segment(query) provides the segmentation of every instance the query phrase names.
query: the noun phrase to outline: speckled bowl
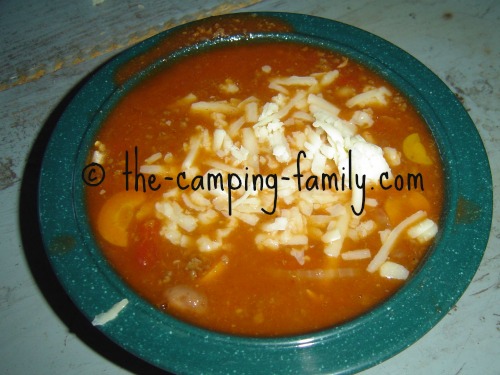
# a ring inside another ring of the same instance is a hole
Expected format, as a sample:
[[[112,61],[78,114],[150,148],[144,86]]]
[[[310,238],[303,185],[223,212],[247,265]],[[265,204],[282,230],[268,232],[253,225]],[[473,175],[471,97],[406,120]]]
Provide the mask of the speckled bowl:
[[[326,19],[290,13],[258,13],[255,17],[268,17],[286,23],[290,29],[285,32],[259,32],[205,40],[157,55],[149,54],[172,36],[179,28],[161,33],[125,51],[107,63],[88,80],[65,110],[46,149],[39,188],[39,208],[42,233],[48,256],[61,283],[74,302],[90,320],[123,299],[129,299],[128,305],[112,320],[98,328],[126,350],[161,368],[177,373],[233,373],[238,374],[277,373],[354,373],[383,361],[409,346],[431,329],[453,306],[467,287],[478,267],[487,243],[492,216],[492,188],[491,175],[485,150],[475,127],[462,106],[442,81],[418,61],[397,47],[373,35],[353,27]],[[335,50],[372,68],[405,93],[427,122],[439,147],[445,173],[445,209],[436,241],[422,265],[400,291],[387,301],[363,316],[342,325],[316,333],[292,337],[267,339],[239,337],[211,332],[179,321],[159,311],[135,294],[110,267],[100,252],[88,224],[83,197],[82,171],[85,165],[85,157],[102,120],[117,101],[146,73],[182,54],[196,52],[217,43],[263,40],[291,40]],[[119,85],[114,78],[119,68],[125,63],[145,54],[153,56],[140,70],[132,73]]]

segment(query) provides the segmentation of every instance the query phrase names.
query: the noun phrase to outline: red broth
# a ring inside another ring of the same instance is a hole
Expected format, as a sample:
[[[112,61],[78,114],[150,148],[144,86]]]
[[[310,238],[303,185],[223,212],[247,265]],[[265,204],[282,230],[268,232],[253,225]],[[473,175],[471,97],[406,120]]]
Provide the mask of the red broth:
[[[136,292],[158,308],[182,320],[214,331],[251,336],[279,336],[311,332],[346,322],[374,308],[398,290],[422,261],[435,235],[443,201],[443,177],[437,148],[424,122],[402,94],[372,71],[336,53],[298,44],[272,42],[219,47],[183,58],[140,83],[118,103],[105,121],[89,158],[102,164],[108,176],[101,186],[87,188],[88,213],[100,247],[112,266]],[[372,167],[357,166],[359,172],[385,171],[389,165],[390,174],[361,188],[363,207],[353,201],[345,157],[351,148],[351,165],[359,165],[354,156],[363,155],[368,145],[386,164],[375,157],[360,161],[374,163]],[[338,185],[324,188],[310,169],[339,177]],[[225,189],[208,189],[207,174],[220,177]],[[234,183],[240,180],[243,188],[231,190],[227,184],[230,174]],[[263,178],[251,195],[252,177],[258,175]],[[300,166],[301,190],[297,190]],[[245,176],[250,186],[244,188]]]

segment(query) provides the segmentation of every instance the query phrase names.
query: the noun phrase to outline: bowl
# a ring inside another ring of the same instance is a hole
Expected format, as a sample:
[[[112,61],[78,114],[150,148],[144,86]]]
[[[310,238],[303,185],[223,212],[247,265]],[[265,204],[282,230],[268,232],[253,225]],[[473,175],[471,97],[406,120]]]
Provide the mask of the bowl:
[[[46,253],[59,280],[77,307],[92,321],[124,299],[129,303],[113,319],[96,327],[115,342],[131,353],[158,367],[174,373],[236,373],[240,374],[273,373],[354,373],[375,365],[405,349],[429,331],[454,305],[468,286],[478,267],[487,244],[492,216],[492,181],[487,156],[475,126],[458,100],[442,81],[419,61],[389,42],[357,28],[327,19],[291,13],[251,13],[216,17],[177,27],[159,34],[124,51],[106,63],[89,78],[63,112],[47,146],[43,161],[39,186],[39,216]],[[445,177],[445,199],[439,234],[420,267],[395,295],[369,312],[349,322],[315,333],[275,338],[253,338],[212,332],[180,321],[156,309],[127,286],[111,267],[100,251],[89,225],[85,208],[83,179],[87,179],[86,157],[101,123],[116,102],[146,75],[180,57],[215,45],[236,43],[243,41],[294,41],[337,51],[373,69],[404,93],[426,121],[440,151]],[[245,33],[236,30],[208,38],[187,37],[183,32],[204,25],[229,21],[244,17],[254,19],[254,26]]]

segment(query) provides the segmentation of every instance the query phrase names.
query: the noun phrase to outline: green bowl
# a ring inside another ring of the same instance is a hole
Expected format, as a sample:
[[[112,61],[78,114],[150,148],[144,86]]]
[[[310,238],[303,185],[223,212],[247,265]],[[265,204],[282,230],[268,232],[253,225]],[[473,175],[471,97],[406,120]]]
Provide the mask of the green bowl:
[[[39,186],[39,215],[43,239],[48,257],[58,278],[72,300],[90,321],[125,297],[129,302],[116,318],[97,328],[126,350],[160,368],[177,373],[293,374],[354,373],[380,363],[408,347],[433,327],[454,305],[468,286],[478,267],[487,244],[492,218],[492,182],[487,156],[475,126],[458,100],[441,80],[412,56],[384,40],[354,27],[326,19],[292,13],[256,13],[256,17],[270,17],[287,23],[292,29],[288,32],[260,32],[212,39],[189,45],[157,58],[120,85],[115,83],[115,75],[123,64],[154,49],[180,28],[168,30],[130,48],[102,66],[77,93],[60,118],[45,152]],[[375,70],[405,94],[426,121],[438,145],[445,174],[445,207],[437,237],[425,260],[407,283],[389,300],[358,318],[341,325],[315,333],[281,338],[250,338],[216,333],[187,324],[161,312],[134,293],[114,271],[100,252],[89,226],[84,203],[82,175],[85,165],[85,158],[103,119],[117,101],[139,82],[145,75],[183,55],[198,52],[217,44],[248,43],[261,40],[294,41],[337,51]],[[242,17],[238,14],[222,17]]]

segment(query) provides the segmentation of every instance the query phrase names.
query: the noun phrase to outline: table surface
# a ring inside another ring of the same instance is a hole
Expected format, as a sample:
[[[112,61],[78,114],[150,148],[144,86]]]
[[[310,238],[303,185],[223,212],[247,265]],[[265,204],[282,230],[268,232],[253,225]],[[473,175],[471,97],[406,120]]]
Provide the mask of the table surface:
[[[0,374],[95,374],[162,373],[113,344],[84,320],[57,283],[42,249],[34,206],[37,182],[35,176],[40,164],[40,158],[55,120],[81,81],[97,67],[123,49],[172,26],[211,15],[243,11],[286,11],[321,16],[356,26],[384,38],[410,53],[436,73],[462,101],[482,137],[491,165],[495,194],[498,194],[500,178],[500,105],[500,2],[493,0],[395,0],[373,1],[368,0],[312,1],[247,0],[243,1],[185,0],[181,2],[165,2],[157,0],[90,0],[70,1],[2,0],[0,4],[0,190]],[[500,215],[496,203],[490,237],[482,263],[470,285],[456,305],[431,331],[409,348],[383,363],[367,370],[362,374],[500,374]]]

